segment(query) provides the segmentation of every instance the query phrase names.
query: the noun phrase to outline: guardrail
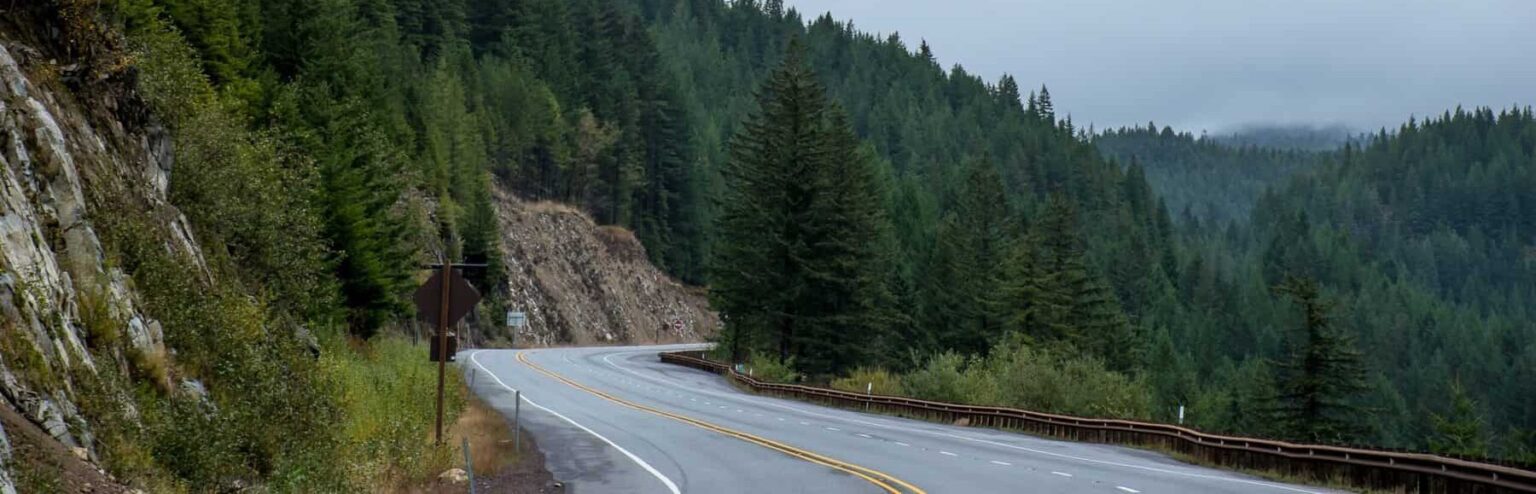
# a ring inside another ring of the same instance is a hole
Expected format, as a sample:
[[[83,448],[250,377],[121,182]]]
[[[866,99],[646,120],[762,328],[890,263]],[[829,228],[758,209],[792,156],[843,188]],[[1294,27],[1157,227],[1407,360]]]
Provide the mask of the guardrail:
[[[1498,465],[1418,453],[1407,453],[1323,445],[1296,444],[1280,441],[1210,434],[1174,425],[1121,420],[1074,417],[1007,408],[936,402],[903,397],[856,393],[810,386],[764,382],[735,371],[729,365],[704,359],[701,351],[660,353],[661,361],[724,375],[760,393],[850,408],[858,408],[927,420],[1022,431],[1076,441],[1153,447],[1184,454],[1204,462],[1227,467],[1271,472],[1289,476],[1339,482],[1358,487],[1428,493],[1453,492],[1517,492],[1536,493],[1536,472]]]

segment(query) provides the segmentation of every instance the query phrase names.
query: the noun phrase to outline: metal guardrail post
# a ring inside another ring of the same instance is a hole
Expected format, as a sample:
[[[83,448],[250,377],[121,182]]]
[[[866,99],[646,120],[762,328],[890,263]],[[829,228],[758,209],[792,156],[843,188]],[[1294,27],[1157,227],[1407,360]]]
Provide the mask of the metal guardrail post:
[[[469,442],[467,437],[464,437],[462,444],[463,452],[465,460],[465,469],[467,476],[469,493],[474,494],[476,489],[475,490],[474,470]]]

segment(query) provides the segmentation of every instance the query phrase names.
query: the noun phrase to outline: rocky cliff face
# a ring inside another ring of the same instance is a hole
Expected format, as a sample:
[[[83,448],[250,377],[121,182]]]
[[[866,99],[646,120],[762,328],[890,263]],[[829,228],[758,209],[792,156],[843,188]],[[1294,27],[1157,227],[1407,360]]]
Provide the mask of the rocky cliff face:
[[[104,251],[102,232],[117,231],[112,204],[132,204],[154,231],[149,246],[187,261],[184,268],[207,280],[214,277],[186,218],[167,199],[174,157],[172,138],[135,93],[135,72],[125,60],[78,62],[83,56],[57,25],[29,18],[34,11],[0,4],[0,413],[0,494],[12,494],[40,469],[63,491],[115,492],[120,489],[100,467],[103,453],[95,426],[84,409],[103,402],[122,404],[131,423],[141,420],[132,398],[128,387],[100,387],[99,382],[153,382],[160,392],[197,399],[207,395],[203,385],[162,368],[177,352],[167,346],[162,325],[145,314],[146,301],[134,280]],[[643,248],[627,230],[597,226],[586,216],[561,205],[524,202],[503,193],[498,196],[512,309],[527,311],[530,324],[516,336],[516,345],[588,344],[699,341],[719,325],[699,290],[678,284],[649,263]],[[145,371],[146,363],[161,362],[161,372]],[[109,75],[96,73],[103,66],[115,67]]]
[[[27,19],[12,17],[0,23],[0,397],[15,411],[82,459],[97,460],[92,428],[76,406],[83,398],[80,377],[123,372],[114,365],[100,366],[88,350],[89,339],[126,336],[130,350],[148,356],[166,352],[159,323],[142,315],[126,275],[107,261],[95,228],[89,191],[111,189],[130,194],[159,212],[177,237],[165,239],[165,249],[201,256],[184,218],[165,201],[172,158],[167,133],[149,120],[124,81],[99,79],[57,51],[56,31],[15,27]],[[15,431],[0,430],[0,466],[15,465],[12,448]],[[0,468],[0,493],[14,493],[14,468]],[[43,38],[17,37],[27,32]]]
[[[529,324],[516,336],[516,345],[609,344],[669,342],[697,342],[715,333],[720,320],[709,308],[702,290],[680,284],[651,264],[641,243],[626,229],[597,226],[589,217],[567,206],[545,202],[526,202],[500,191],[496,200],[503,234],[502,251],[508,267],[511,309],[527,312]]]

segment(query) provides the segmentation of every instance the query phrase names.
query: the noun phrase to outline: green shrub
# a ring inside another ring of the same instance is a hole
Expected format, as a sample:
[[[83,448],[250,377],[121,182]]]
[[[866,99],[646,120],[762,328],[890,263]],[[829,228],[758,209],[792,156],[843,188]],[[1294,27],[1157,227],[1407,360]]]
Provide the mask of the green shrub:
[[[987,403],[994,393],[990,376],[980,370],[977,365],[967,365],[967,358],[952,352],[947,352],[931,357],[920,367],[902,377],[901,384],[906,393],[913,397],[926,400],[962,403]]]
[[[902,386],[901,377],[884,369],[859,367],[855,369],[846,377],[834,380],[829,384],[832,388],[845,391],[861,393],[870,392],[878,395],[899,396],[904,395],[905,391]]]
[[[746,365],[748,373],[757,379],[771,382],[788,383],[798,382],[803,379],[803,375],[795,371],[795,358],[791,357],[785,360],[780,360],[776,357],[763,353],[754,353]]]
[[[913,371],[901,376],[900,387],[909,396],[926,400],[1013,407],[1028,410],[1084,416],[1145,419],[1150,415],[1150,395],[1142,381],[1107,369],[1100,360],[1085,356],[1069,356],[1017,342],[998,345],[989,357],[968,359],[958,354],[950,352],[933,356]],[[874,382],[877,372],[864,376],[836,381],[834,387],[862,392],[864,382]]]
[[[995,379],[997,393],[994,403],[1022,409],[1082,416],[1142,419],[1149,417],[1151,397],[1144,382],[1116,372],[1108,370],[1100,360],[1086,356],[1066,356],[1024,345],[997,348],[986,363],[987,373]]]

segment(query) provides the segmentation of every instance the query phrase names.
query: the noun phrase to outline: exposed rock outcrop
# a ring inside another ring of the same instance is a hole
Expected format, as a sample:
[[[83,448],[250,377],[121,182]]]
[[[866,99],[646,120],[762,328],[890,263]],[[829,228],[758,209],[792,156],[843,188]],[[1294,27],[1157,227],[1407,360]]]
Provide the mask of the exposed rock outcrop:
[[[526,311],[529,325],[517,335],[518,345],[605,344],[700,341],[715,333],[719,319],[709,308],[702,289],[686,286],[666,275],[649,262],[645,249],[632,233],[622,228],[596,225],[588,216],[568,206],[546,202],[525,202],[503,191],[497,191],[497,208],[503,234],[502,252],[507,264],[512,309]]]
[[[77,377],[122,371],[112,365],[100,369],[88,347],[91,330],[125,336],[128,348],[147,354],[165,352],[160,324],[141,313],[126,275],[107,261],[93,221],[89,189],[109,185],[167,213],[162,219],[177,238],[166,240],[166,248],[202,259],[183,217],[167,204],[165,186],[171,165],[169,137],[152,124],[125,126],[120,114],[140,106],[124,81],[97,81],[73,88],[67,78],[79,68],[61,65],[47,48],[5,36],[18,31],[0,28],[0,389],[1,407],[10,407],[70,452],[94,462],[98,457],[91,427],[77,406],[83,397]],[[14,478],[0,470],[0,494],[8,493]],[[9,443],[0,438],[0,456],[7,454]]]

